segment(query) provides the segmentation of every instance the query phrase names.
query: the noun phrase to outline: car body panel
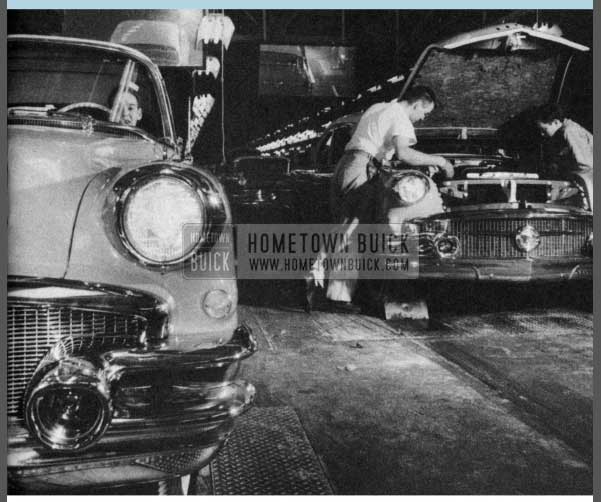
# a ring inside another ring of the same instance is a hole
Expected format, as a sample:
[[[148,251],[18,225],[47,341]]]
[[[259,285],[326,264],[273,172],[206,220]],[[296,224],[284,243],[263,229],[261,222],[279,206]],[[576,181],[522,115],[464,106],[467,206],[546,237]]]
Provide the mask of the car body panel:
[[[81,199],[90,181],[97,175],[114,166],[137,165],[141,162],[162,159],[165,149],[155,142],[104,134],[89,135],[84,131],[39,126],[9,125],[8,130],[8,193],[11,201],[10,207],[8,233],[9,249],[9,274],[41,276],[63,276],[66,271],[73,228]]]
[[[233,269],[216,271],[214,275],[196,277],[186,273],[185,267],[177,266],[161,271],[142,265],[129,255],[116,248],[111,239],[111,221],[107,212],[111,210],[111,205],[106,202],[116,183],[125,173],[121,170],[95,178],[82,200],[76,224],[73,230],[73,244],[66,279],[105,283],[147,291],[163,299],[170,313],[169,336],[165,346],[171,350],[194,350],[221,343],[228,339],[238,323],[236,310],[224,319],[211,319],[203,310],[203,299],[208,291],[217,289],[227,292],[236,305],[237,301],[236,275]],[[88,266],[91,253],[95,258],[96,266],[92,269]]]

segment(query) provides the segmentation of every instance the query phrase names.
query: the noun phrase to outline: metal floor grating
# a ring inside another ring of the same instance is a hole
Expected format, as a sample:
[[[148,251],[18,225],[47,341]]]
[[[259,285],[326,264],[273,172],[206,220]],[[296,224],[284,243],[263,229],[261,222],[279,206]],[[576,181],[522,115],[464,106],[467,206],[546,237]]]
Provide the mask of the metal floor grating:
[[[593,318],[592,313],[559,309],[537,311],[533,310],[526,310],[518,312],[500,312],[475,315],[442,317],[436,320],[448,328],[465,335],[476,336],[489,336],[500,335],[504,337],[509,336],[522,336],[526,335],[546,337],[551,333],[561,333],[567,335],[593,334]]]
[[[307,495],[332,494],[332,490],[319,461],[310,444],[298,417],[291,407],[255,407],[237,420],[236,426],[227,443],[217,457],[211,464],[213,490],[216,495],[288,495],[299,494]]]

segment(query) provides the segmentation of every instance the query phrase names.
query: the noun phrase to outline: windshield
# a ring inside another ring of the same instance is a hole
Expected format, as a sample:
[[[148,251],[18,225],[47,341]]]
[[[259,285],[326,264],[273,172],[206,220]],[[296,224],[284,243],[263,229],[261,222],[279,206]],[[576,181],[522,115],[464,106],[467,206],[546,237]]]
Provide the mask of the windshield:
[[[8,107],[16,112],[45,112],[49,114],[68,113],[73,115],[90,116],[95,119],[126,126],[139,128],[156,137],[165,136],[160,110],[152,80],[144,66],[130,59],[125,55],[97,48],[84,47],[76,45],[30,41],[11,41],[8,53]]]

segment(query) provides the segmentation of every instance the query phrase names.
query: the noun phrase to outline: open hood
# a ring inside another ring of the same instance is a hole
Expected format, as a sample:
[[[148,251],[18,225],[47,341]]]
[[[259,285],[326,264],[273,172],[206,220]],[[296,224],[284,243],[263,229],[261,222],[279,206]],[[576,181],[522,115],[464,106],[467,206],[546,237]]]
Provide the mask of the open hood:
[[[584,52],[590,50],[586,46],[571,41],[561,36],[561,31],[557,26],[537,25],[530,27],[516,23],[505,23],[499,25],[495,25],[484,28],[463,33],[440,42],[436,45],[446,49],[455,49],[468,46],[479,47],[485,49],[497,49],[502,47],[506,50],[532,50],[543,48],[547,42]]]
[[[423,52],[408,79],[404,88],[421,84],[433,88],[440,105],[421,123],[419,127],[442,127],[497,128],[530,107],[559,100],[565,75],[575,52],[588,51],[587,47],[563,38],[558,30],[543,28],[531,28],[514,23],[508,23],[462,34],[429,47]]]

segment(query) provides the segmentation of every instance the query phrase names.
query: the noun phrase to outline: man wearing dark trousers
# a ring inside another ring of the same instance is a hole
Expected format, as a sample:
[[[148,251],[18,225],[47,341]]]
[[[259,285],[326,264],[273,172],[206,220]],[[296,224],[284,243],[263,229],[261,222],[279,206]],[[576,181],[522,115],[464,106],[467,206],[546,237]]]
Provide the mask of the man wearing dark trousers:
[[[453,165],[442,156],[426,154],[413,148],[417,141],[413,125],[432,112],[436,104],[435,96],[432,90],[425,86],[415,86],[407,91],[401,98],[390,102],[374,104],[363,114],[351,139],[345,148],[345,152],[337,164],[332,180],[330,205],[332,214],[339,226],[331,232],[343,232],[349,239],[359,223],[369,222],[377,195],[368,181],[377,173],[375,166],[385,160],[390,160],[394,154],[402,162],[410,166],[433,166],[445,172],[447,177],[453,177]],[[356,287],[357,277],[348,277],[341,279],[337,278],[329,280],[326,297],[331,301],[332,309],[353,311],[358,309],[352,305],[352,297]],[[323,278],[319,272],[324,269],[319,265],[325,258],[325,252],[321,252],[313,271],[312,278],[314,283],[323,285]],[[312,289],[310,284],[307,300],[309,309],[311,307]]]

